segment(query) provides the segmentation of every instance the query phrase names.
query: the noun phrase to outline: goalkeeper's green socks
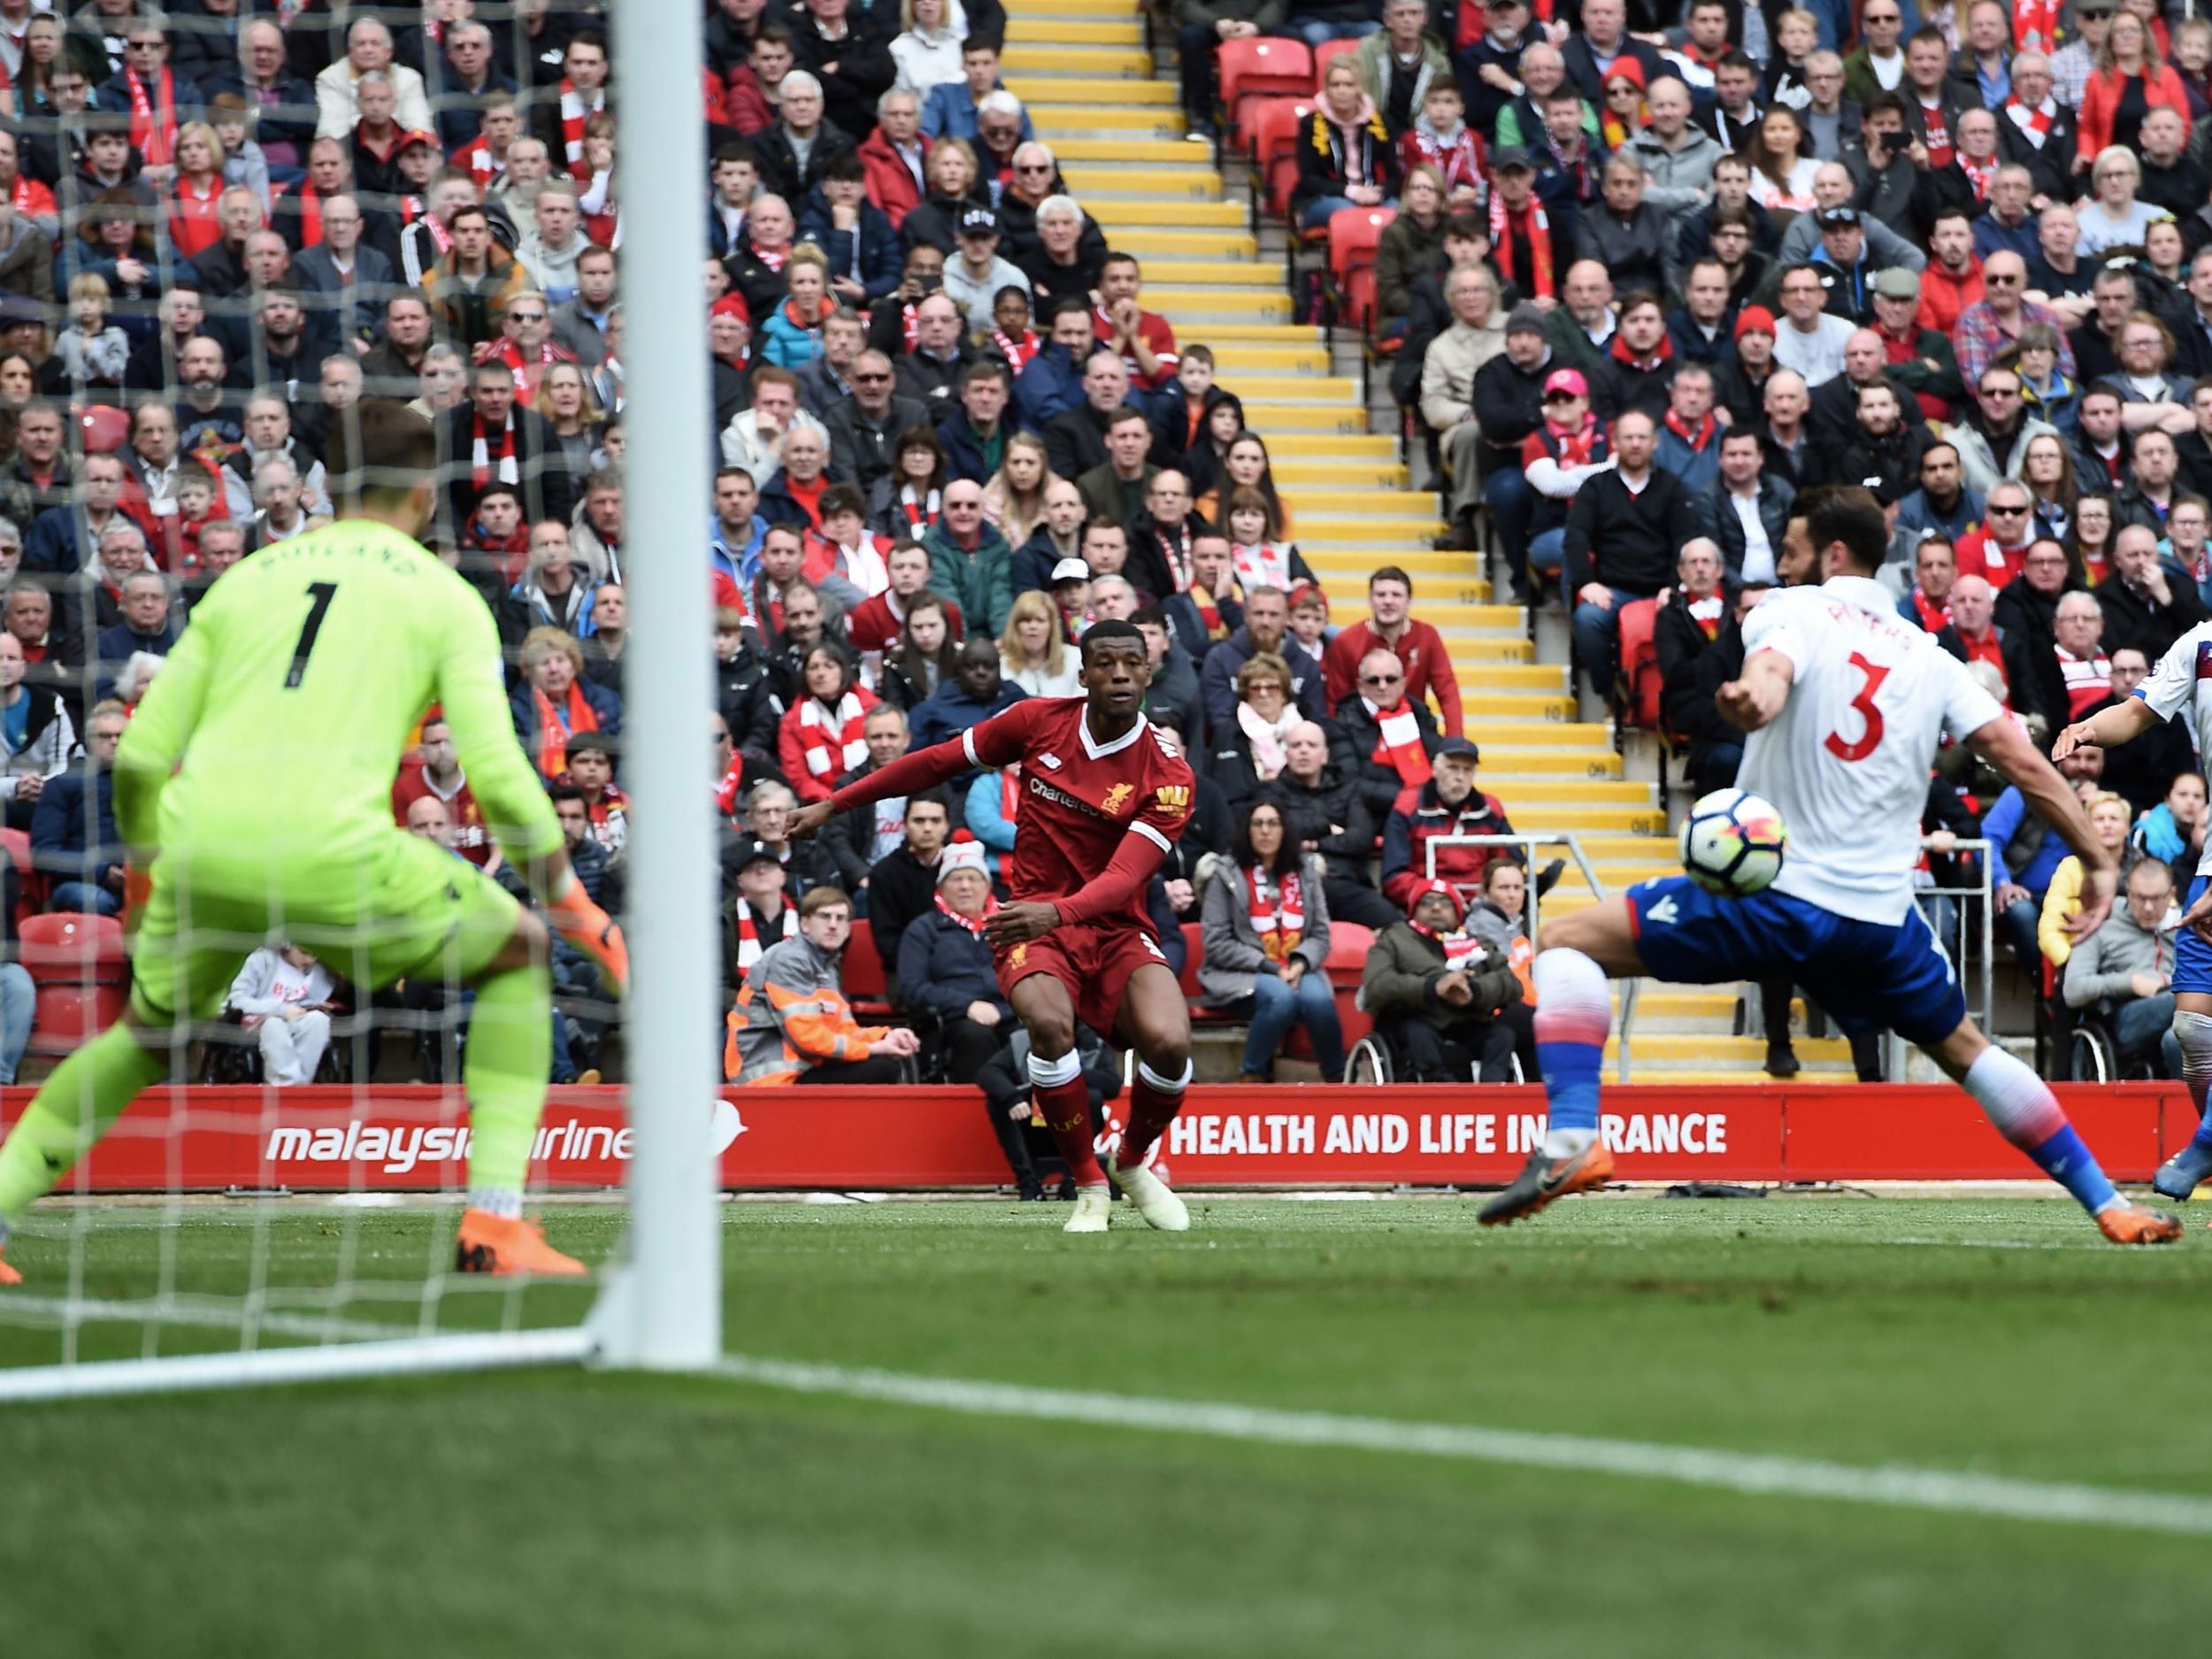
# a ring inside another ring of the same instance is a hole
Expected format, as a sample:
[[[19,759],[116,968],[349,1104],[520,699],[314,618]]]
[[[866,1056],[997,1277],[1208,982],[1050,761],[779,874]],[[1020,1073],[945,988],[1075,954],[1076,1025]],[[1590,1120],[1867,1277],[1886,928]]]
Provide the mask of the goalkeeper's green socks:
[[[33,1202],[50,1191],[142,1090],[161,1080],[168,1071],[168,1056],[146,1051],[126,1025],[117,1024],[62,1062],[43,1085],[0,1149],[0,1240]]]
[[[472,1141],[468,1204],[505,1219],[519,1218],[532,1148],[544,1102],[551,1060],[551,980],[548,967],[535,964],[490,976],[477,986],[464,1059],[464,1082],[471,1110]]]

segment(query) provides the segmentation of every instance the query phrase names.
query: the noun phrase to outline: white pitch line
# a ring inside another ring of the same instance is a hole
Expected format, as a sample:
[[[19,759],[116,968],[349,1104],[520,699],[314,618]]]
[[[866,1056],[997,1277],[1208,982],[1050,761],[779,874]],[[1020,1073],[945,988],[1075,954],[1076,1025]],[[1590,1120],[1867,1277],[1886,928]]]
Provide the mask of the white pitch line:
[[[779,1389],[948,1410],[966,1415],[1130,1428],[1277,1445],[1344,1448],[1669,1481],[1749,1494],[1862,1503],[2048,1524],[2077,1524],[2212,1537],[2212,1499],[1893,1465],[1860,1466],[1811,1459],[1570,1435],[1271,1409],[1242,1404],[1061,1390],[730,1355],[716,1369],[725,1378]]]

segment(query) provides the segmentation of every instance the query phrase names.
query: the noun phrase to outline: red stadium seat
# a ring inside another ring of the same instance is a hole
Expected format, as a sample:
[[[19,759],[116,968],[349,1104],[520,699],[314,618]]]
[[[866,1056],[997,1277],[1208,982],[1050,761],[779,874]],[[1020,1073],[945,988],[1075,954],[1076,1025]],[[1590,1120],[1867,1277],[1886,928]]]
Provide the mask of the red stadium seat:
[[[1278,218],[1287,217],[1297,180],[1296,148],[1300,126],[1313,111],[1316,103],[1310,96],[1263,100],[1255,108],[1245,136],[1253,163],[1263,181],[1262,192],[1267,210]]]
[[[841,981],[843,993],[856,1018],[879,1021],[892,1018],[895,1011],[887,999],[887,988],[883,966],[873,943],[871,924],[866,918],[856,918],[852,924],[850,936],[841,962]]]
[[[66,912],[31,917],[19,930],[20,960],[38,985],[120,985],[126,982],[127,961],[123,926],[116,918]]]
[[[52,1056],[69,1055],[118,1021],[124,1012],[128,993],[120,984],[70,985],[41,983],[36,987],[34,1029],[28,1046],[30,1053]]]
[[[1217,63],[1221,104],[1229,114],[1232,135],[1242,132],[1247,101],[1269,95],[1308,93],[1314,84],[1313,56],[1302,42],[1269,37],[1224,42],[1218,48]]]
[[[1328,66],[1336,58],[1356,52],[1360,43],[1357,39],[1340,39],[1325,42],[1314,50],[1311,87],[1317,93],[1324,85]]]
[[[95,404],[83,407],[78,417],[82,436],[82,449],[87,453],[109,453],[120,449],[128,440],[131,424],[130,411],[115,405]]]
[[[1371,322],[1375,302],[1375,255],[1380,234],[1395,218],[1396,209],[1353,207],[1339,211],[1330,218],[1326,228],[1328,259],[1340,314],[1355,326],[1363,326]]]
[[[1655,632],[1658,607],[1656,600],[1640,600],[1623,606],[1618,618],[1621,687],[1619,718],[1636,728],[1659,730],[1663,682],[1656,653]]]

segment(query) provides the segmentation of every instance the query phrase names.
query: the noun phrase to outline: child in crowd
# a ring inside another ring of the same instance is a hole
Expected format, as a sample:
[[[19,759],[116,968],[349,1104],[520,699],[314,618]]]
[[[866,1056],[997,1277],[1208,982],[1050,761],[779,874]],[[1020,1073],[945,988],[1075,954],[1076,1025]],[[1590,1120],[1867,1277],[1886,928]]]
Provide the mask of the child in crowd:
[[[72,319],[71,326],[58,338],[54,349],[70,385],[120,388],[129,358],[129,341],[123,329],[108,322],[110,287],[97,273],[83,272],[70,280],[67,290]]]
[[[1481,140],[1463,120],[1463,102],[1458,88],[1452,80],[1439,77],[1425,96],[1420,113],[1401,138],[1402,172],[1409,175],[1414,167],[1425,163],[1435,167],[1445,182],[1447,211],[1482,211],[1486,204],[1486,170]]]
[[[234,92],[217,93],[210,101],[209,117],[223,152],[222,173],[226,186],[242,187],[253,191],[260,202],[265,217],[270,212],[273,191],[268,165],[261,148],[250,137],[250,116],[243,96]]]

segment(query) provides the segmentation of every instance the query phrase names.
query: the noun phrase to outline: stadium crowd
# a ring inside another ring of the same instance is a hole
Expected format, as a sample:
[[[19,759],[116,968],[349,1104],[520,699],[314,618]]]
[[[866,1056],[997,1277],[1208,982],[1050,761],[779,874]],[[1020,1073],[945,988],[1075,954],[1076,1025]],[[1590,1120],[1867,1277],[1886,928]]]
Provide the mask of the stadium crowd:
[[[1156,664],[1148,712],[1193,758],[1199,799],[1150,908],[1202,1007],[1249,1025],[1243,1070],[1263,1077],[1294,1029],[1329,1076],[1343,1052],[1325,975],[1331,923],[1372,931],[1369,1001],[1416,1076],[1534,1068],[1517,958],[1532,872],[1498,849],[1438,848],[1441,892],[1424,881],[1430,839],[1510,832],[1506,803],[1483,791],[1448,649],[1401,567],[1325,594],[1300,552],[1266,444],[1203,341],[1148,305],[1144,271],[1085,210],[998,71],[1007,19],[996,0],[715,0],[696,157],[630,159],[699,168],[717,460],[702,557],[713,601],[729,1073],[797,1056],[806,1080],[893,1075],[914,1049],[963,1082],[1022,1076],[977,922],[1018,822],[1022,780],[986,772],[794,841],[792,807],[1026,698],[1079,691],[1074,641],[1097,618],[1135,622]],[[1899,611],[1977,667],[2040,736],[2130,687],[2212,602],[2212,24],[2155,4],[1765,6],[1370,0],[1177,0],[1171,20],[1194,138],[1217,130],[1216,58],[1257,35],[1327,48],[1297,140],[1294,228],[1313,232],[1345,207],[1394,207],[1376,255],[1372,341],[1434,465],[1455,546],[1494,534],[1519,596],[1568,607],[1580,672],[1611,695],[1623,611],[1649,598],[1666,724],[1701,787],[1727,780],[1740,752],[1711,709],[1745,607],[1790,571],[1782,534],[1794,495],[1823,482],[1866,483],[1893,515]],[[436,543],[499,618],[517,734],[544,777],[594,895],[619,907],[629,808],[620,784],[628,564],[624,491],[621,135],[599,12],[552,0],[373,7],[0,4],[0,728],[7,823],[30,838],[29,891],[44,909],[114,913],[122,881],[102,757],[220,572],[328,515],[322,454],[362,396],[410,399],[442,434]],[[2055,838],[1962,770],[1931,782],[1930,826],[1993,840],[2003,932],[2031,961],[2068,893]],[[2206,815],[2185,739],[2169,733],[2085,775],[2130,842],[2185,874]],[[395,817],[481,864],[498,858],[434,713],[394,789]],[[2114,924],[2056,977],[2061,1001],[2155,1007],[2169,950]],[[888,1014],[864,1025],[838,987],[847,929],[862,921]],[[826,987],[814,1024],[757,1007],[769,961]],[[555,1066],[588,1071],[604,1027],[571,1015]]]

